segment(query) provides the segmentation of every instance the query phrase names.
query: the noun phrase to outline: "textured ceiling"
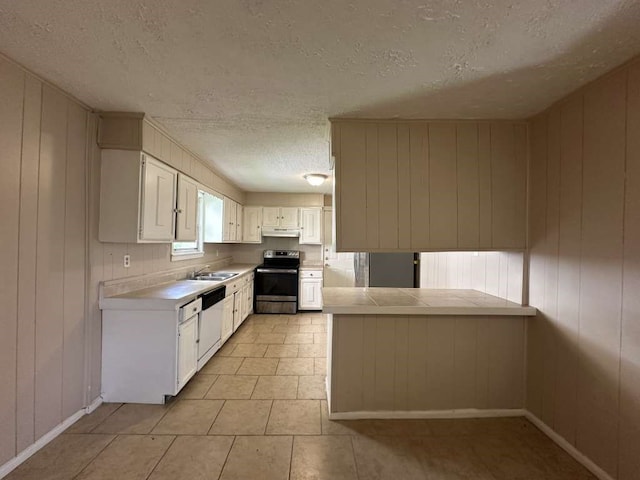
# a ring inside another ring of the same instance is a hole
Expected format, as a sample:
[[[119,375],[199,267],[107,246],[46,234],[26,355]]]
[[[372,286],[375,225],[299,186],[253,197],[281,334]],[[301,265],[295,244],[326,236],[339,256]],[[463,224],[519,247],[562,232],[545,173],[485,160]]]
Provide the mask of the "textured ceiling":
[[[266,0],[0,0],[0,51],[97,109],[147,112],[177,138],[247,191],[315,191],[301,179],[304,172],[329,172],[329,117],[480,118],[523,118],[539,111],[569,92],[640,52],[640,2],[617,0],[328,0],[306,1]]]

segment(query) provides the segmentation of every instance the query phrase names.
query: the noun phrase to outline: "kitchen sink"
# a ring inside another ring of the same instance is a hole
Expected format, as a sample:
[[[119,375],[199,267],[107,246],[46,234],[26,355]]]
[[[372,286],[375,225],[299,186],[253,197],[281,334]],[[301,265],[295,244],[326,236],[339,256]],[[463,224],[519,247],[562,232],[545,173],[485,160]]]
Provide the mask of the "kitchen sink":
[[[238,273],[226,272],[214,272],[210,273],[197,274],[194,278],[196,280],[220,281],[224,281],[238,275]]]

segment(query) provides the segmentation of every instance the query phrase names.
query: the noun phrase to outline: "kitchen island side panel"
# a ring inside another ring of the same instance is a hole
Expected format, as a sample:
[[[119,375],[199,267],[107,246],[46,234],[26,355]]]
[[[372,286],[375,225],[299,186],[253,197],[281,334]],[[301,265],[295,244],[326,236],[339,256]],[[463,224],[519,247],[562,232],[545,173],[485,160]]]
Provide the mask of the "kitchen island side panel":
[[[518,410],[524,407],[524,377],[525,319],[518,316],[441,316],[350,315],[333,314],[330,318],[331,326],[330,403],[331,413],[388,412],[414,414],[459,410]]]

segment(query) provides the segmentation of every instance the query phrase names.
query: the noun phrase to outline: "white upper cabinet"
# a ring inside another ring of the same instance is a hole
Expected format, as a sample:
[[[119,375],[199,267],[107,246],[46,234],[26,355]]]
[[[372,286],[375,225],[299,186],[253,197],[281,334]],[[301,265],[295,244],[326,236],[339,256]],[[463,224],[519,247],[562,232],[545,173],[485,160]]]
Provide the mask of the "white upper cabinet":
[[[178,177],[177,203],[176,222],[176,241],[194,241],[197,239],[198,197],[198,187],[195,181],[179,172]]]
[[[237,216],[238,204],[233,200],[225,196],[223,206],[224,216],[223,229],[223,242],[237,242],[237,223],[238,225]]]
[[[288,228],[295,228],[299,226],[299,208],[295,207],[282,207],[280,210],[280,226]]]
[[[112,150],[102,150],[99,233],[99,240],[105,242],[128,243],[165,243],[173,241],[175,233],[175,219],[177,171],[145,154],[138,151]]]
[[[299,207],[263,207],[263,227],[297,228],[299,225]]]
[[[300,208],[300,235],[299,244],[322,244],[322,208]]]
[[[242,239],[243,243],[261,243],[262,241],[261,231],[262,221],[262,214],[263,210],[262,207],[250,206],[245,206],[243,209],[243,232]]]
[[[174,213],[176,194],[176,184],[177,172],[173,169],[143,154],[143,189],[140,208],[141,214],[140,240],[159,241],[164,240],[171,241],[174,236]]]

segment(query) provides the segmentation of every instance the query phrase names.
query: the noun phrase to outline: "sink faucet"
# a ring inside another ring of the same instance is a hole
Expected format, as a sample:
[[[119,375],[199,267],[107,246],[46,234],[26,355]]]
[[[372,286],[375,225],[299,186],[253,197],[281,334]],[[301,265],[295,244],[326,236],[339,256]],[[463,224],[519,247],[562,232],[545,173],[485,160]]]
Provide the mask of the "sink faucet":
[[[189,276],[190,279],[194,279],[196,275],[209,268],[210,266],[211,265],[206,265],[201,268],[193,271]]]

